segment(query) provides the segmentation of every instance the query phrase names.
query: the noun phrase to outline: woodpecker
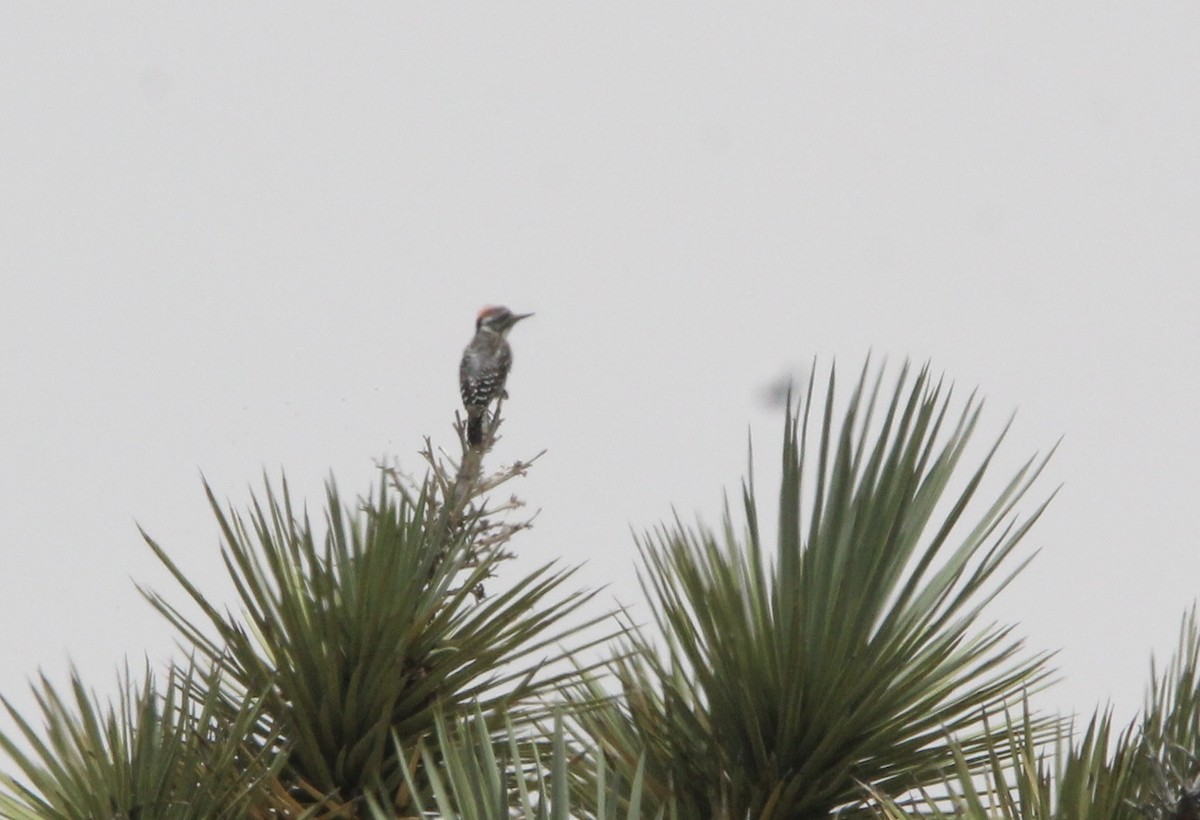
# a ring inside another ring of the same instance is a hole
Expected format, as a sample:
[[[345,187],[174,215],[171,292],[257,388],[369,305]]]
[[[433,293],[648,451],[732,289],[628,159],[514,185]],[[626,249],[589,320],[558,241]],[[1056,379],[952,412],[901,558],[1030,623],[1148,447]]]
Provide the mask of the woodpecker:
[[[479,312],[476,322],[476,333],[464,351],[459,370],[461,396],[468,417],[467,438],[471,446],[478,447],[483,441],[483,418],[491,401],[506,397],[505,384],[512,362],[512,350],[505,337],[510,329],[519,321],[534,314],[514,314],[506,307],[488,306]]]

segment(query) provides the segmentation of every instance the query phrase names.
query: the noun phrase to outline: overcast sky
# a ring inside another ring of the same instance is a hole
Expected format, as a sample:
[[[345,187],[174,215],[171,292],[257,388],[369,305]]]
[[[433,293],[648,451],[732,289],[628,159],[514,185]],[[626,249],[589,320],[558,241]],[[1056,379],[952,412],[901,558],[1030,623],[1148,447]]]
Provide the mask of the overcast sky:
[[[780,435],[779,411],[763,401],[765,386],[816,358],[856,372],[868,353],[896,364],[909,357],[988,397],[982,439],[1019,411],[998,465],[998,478],[1064,439],[1035,497],[1064,488],[1021,552],[1043,551],[990,613],[1041,649],[1056,649],[1063,682],[1040,699],[1046,708],[1086,712],[1110,697],[1124,718],[1140,706],[1151,652],[1169,653],[1200,578],[1200,403],[1195,364],[1200,334],[1200,7],[1193,3],[1003,3],[999,4],[464,4],[5,4],[0,7],[0,455],[0,693],[26,705],[26,679],[41,669],[60,680],[70,658],[102,690],[123,658],[168,658],[172,633],[138,596],[132,581],[174,591],[135,531],[145,526],[206,590],[227,594],[199,475],[239,506],[263,473],[285,469],[297,492],[316,502],[331,471],[350,496],[367,488],[374,458],[394,456],[416,471],[422,435],[451,444],[457,361],[483,303],[538,313],[512,333],[516,357],[499,463],[549,450],[519,490],[541,516],[518,546],[528,563],[588,561],[580,579],[635,600],[633,531],[679,513],[717,521],[723,489],[738,487],[752,430],[764,489],[770,488]]]

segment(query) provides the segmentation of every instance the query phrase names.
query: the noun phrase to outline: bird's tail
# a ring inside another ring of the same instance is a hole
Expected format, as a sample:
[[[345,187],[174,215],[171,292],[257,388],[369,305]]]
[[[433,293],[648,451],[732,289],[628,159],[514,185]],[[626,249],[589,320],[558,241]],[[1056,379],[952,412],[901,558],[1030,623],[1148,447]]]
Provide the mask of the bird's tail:
[[[467,430],[467,439],[469,444],[473,447],[477,447],[481,445],[483,440],[483,413],[476,415],[470,415],[468,419]]]

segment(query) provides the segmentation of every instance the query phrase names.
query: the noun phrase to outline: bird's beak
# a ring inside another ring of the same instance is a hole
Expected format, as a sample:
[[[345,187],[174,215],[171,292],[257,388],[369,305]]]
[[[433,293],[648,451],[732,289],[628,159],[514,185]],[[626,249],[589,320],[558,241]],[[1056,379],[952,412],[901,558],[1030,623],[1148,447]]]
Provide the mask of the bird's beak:
[[[526,314],[514,314],[511,321],[511,324],[514,324],[519,321],[530,317],[534,315],[533,313],[528,313]]]

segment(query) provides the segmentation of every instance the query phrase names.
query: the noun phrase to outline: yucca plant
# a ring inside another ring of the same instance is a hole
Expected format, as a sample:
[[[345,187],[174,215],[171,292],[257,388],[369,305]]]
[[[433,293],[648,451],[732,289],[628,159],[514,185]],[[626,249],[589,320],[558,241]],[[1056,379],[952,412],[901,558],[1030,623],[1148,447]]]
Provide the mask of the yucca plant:
[[[993,737],[985,723],[1047,680],[1047,655],[1027,655],[1009,628],[981,623],[981,610],[1027,561],[1014,559],[1014,549],[1045,507],[1043,500],[1022,520],[1013,513],[1046,461],[1033,458],[972,516],[967,514],[1000,441],[961,480],[958,490],[948,495],[981,409],[973,396],[952,416],[950,391],[923,369],[914,377],[906,365],[890,393],[882,389],[883,370],[871,384],[865,367],[840,418],[835,413],[835,376],[831,370],[814,442],[812,390],[785,423],[777,543],[772,551],[764,544],[752,482],[743,483],[744,528],[739,529],[728,510],[719,532],[677,521],[642,538],[642,582],[658,632],[637,631],[611,668],[622,694],[602,708],[581,709],[578,732],[596,737],[603,752],[628,774],[643,758],[647,801],[654,807],[676,800],[681,816],[764,820],[868,814],[867,786],[890,795],[939,781],[958,753],[970,771],[1013,752]],[[606,690],[596,679],[573,691],[581,701],[596,701]],[[1051,721],[1036,719],[1030,729],[1036,736],[1050,730]]]
[[[514,498],[493,507],[485,495],[529,468],[524,462],[487,477],[479,471],[480,454],[466,449],[459,464],[445,464],[426,446],[431,473],[423,481],[410,483],[388,468],[371,495],[350,509],[330,482],[323,526],[320,530],[293,503],[285,481],[278,492],[270,483],[247,515],[223,508],[209,489],[208,496],[223,537],[222,553],[241,602],[240,614],[221,612],[152,539],[146,540],[202,613],[197,621],[158,593],[144,591],[151,603],[175,625],[188,645],[217,665],[239,693],[265,691],[260,729],[286,738],[288,755],[282,776],[289,795],[297,802],[338,808],[336,816],[351,816],[364,794],[399,812],[413,794],[404,787],[406,763],[396,752],[393,737],[407,748],[435,730],[437,713],[452,716],[477,707],[487,720],[535,718],[538,711],[521,712],[520,704],[535,704],[576,672],[558,661],[588,645],[577,636],[596,622],[573,616],[592,594],[563,589],[572,572],[548,565],[533,569],[502,590],[483,589],[500,564],[511,557],[506,543],[529,523],[504,519],[520,503]]]
[[[942,783],[922,791],[921,795],[903,802],[877,793],[881,817],[896,820],[931,818],[939,820],[962,816],[1002,820],[1133,820],[1144,815],[1136,808],[1140,747],[1132,724],[1114,735],[1110,710],[1094,713],[1081,737],[1070,723],[1061,723],[1052,744],[1037,732],[1026,703],[1021,718],[1010,718],[993,733],[994,750],[982,772],[969,766],[957,744],[951,741],[955,764]]]
[[[1197,609],[1194,605],[1184,617],[1176,654],[1163,670],[1153,660],[1142,728],[1143,776],[1144,782],[1140,806],[1147,816],[1169,820],[1187,820],[1200,817],[1200,626],[1197,619]]]
[[[577,820],[584,817],[606,820],[678,819],[661,806],[656,813],[642,813],[643,768],[637,765],[630,780],[605,766],[601,755],[592,793],[584,801],[571,796],[571,758],[579,753],[570,747],[561,712],[556,715],[548,737],[524,736],[509,722],[500,736],[504,743],[497,747],[493,733],[479,711],[473,717],[448,720],[439,715],[435,734],[417,744],[417,755],[400,755],[414,761],[419,757],[432,784],[431,796],[421,799],[419,785],[409,776],[406,785],[416,794],[415,807],[419,815],[468,820],[499,820],[508,816],[531,820]],[[372,820],[391,820],[395,816],[373,803]]]
[[[41,734],[5,700],[3,701],[25,742],[0,734],[0,744],[20,771],[20,777],[0,773],[0,816],[17,820],[80,820],[84,818],[158,818],[162,820],[201,820],[267,817],[268,794],[283,757],[277,755],[277,739],[267,736],[250,743],[262,701],[256,697],[245,698],[231,714],[222,701],[219,676],[190,666],[169,671],[164,692],[157,692],[154,675],[147,669],[140,687],[125,670],[116,705],[104,705],[88,692],[75,673],[71,674],[71,695],[64,698],[44,676],[33,689],[46,726]]]
[[[995,750],[981,778],[956,750],[955,766],[944,781],[918,798],[903,803],[879,794],[882,815],[888,818],[973,816],[1011,820],[1132,820],[1136,818],[1179,820],[1200,817],[1200,628],[1195,607],[1184,617],[1177,652],[1163,670],[1151,661],[1151,679],[1142,720],[1114,735],[1109,711],[1095,712],[1082,736],[1064,724],[1052,747],[1038,740],[1026,710],[1023,721],[1011,722],[993,735]],[[1018,753],[1002,757],[1001,749],[1015,749]]]

